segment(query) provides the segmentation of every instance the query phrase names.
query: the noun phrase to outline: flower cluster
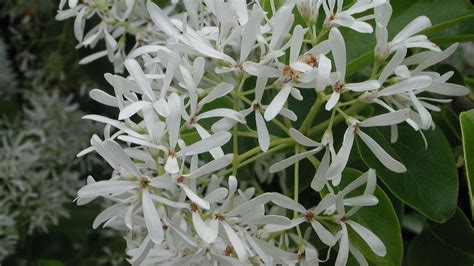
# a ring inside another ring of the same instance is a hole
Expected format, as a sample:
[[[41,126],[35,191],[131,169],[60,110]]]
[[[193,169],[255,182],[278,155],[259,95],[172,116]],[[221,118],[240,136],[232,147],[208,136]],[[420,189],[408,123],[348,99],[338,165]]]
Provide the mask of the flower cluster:
[[[433,127],[430,111],[440,110],[435,104],[450,101],[439,96],[459,96],[468,93],[467,88],[447,82],[453,74],[430,72],[430,67],[448,58],[458,46],[454,45],[443,51],[420,32],[432,25],[427,17],[421,16],[410,22],[389,42],[387,28],[392,10],[388,0],[359,0],[350,5],[336,0],[286,1],[279,6],[270,0],[270,9],[265,10],[259,1],[185,1],[162,8],[155,3],[138,1],[85,1],[81,4],[69,0],[70,9],[58,12],[60,19],[76,15],[75,32],[82,46],[94,44],[104,37],[107,50],[83,59],[87,61],[108,54],[116,69],[126,67],[129,77],[106,73],[105,78],[113,88],[113,95],[95,88],[89,95],[98,102],[118,109],[116,117],[88,115],[83,118],[105,124],[103,137],[93,135],[90,146],[81,152],[81,156],[95,150],[115,170],[109,179],[97,181],[91,176],[78,192],[77,204],[83,205],[101,196],[114,203],[98,215],[93,224],[94,228],[104,224],[126,232],[128,260],[134,264],[266,264],[316,264],[329,256],[332,246],[337,248],[336,265],[346,265],[350,254],[362,265],[368,265],[365,257],[356,246],[348,228],[355,232],[377,256],[386,256],[386,246],[375,234],[352,218],[361,207],[377,205],[375,170],[371,169],[351,182],[342,182],[355,138],[360,138],[388,170],[401,173],[408,169],[387,153],[365,130],[370,127],[391,126],[393,143],[398,140],[397,125],[404,122],[420,133]],[[265,192],[258,185],[258,180],[238,182],[239,169],[262,158],[266,154],[287,154],[287,158],[261,169],[268,169],[267,178],[292,166],[294,170],[294,193]],[[375,33],[377,39],[372,75],[353,83],[347,68],[346,43],[341,28],[363,34]],[[307,209],[298,202],[299,161],[308,158],[317,168],[311,184],[317,199],[318,192],[322,199]],[[140,36],[128,56],[115,39],[129,30]],[[84,36],[82,32],[84,19],[97,13],[103,21]],[[304,95],[313,94],[314,104],[301,116],[296,114]],[[242,153],[238,140],[245,137],[256,139],[259,145]],[[347,128],[341,141],[333,135],[333,129],[340,122],[346,122]],[[369,106],[378,106],[381,111],[369,116],[363,112]],[[328,119],[314,124],[317,112],[326,112]],[[300,13],[305,23],[296,22],[296,12]],[[295,152],[288,155],[289,146]],[[301,228],[308,228],[303,235]]]
[[[0,218],[0,261],[14,250],[18,234],[17,230],[27,231],[29,235],[36,231],[46,231],[51,224],[57,224],[60,217],[67,217],[68,213],[65,205],[69,202],[78,187],[80,171],[90,171],[93,164],[100,163],[95,156],[80,162],[74,160],[76,154],[87,142],[87,136],[95,132],[97,128],[91,124],[85,125],[79,121],[83,115],[77,108],[77,104],[71,103],[72,97],[62,98],[57,91],[50,93],[36,91],[26,97],[28,105],[23,108],[22,116],[18,115],[12,122],[5,117],[0,121],[2,126],[0,144],[0,192],[2,196],[0,200],[1,211]]]

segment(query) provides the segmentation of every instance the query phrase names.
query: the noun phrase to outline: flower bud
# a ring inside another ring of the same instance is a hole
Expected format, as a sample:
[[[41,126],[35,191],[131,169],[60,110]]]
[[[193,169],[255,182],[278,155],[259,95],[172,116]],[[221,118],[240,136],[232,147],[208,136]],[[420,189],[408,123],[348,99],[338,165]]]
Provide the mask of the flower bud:
[[[322,0],[296,0],[296,2],[297,8],[303,19],[307,22],[312,24],[316,23],[318,18],[319,10],[322,4]]]

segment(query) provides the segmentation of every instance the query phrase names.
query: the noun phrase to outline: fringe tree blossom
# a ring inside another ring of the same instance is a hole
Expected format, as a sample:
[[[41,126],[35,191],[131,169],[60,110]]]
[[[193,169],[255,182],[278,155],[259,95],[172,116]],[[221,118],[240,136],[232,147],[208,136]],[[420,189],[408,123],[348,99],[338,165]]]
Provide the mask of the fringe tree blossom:
[[[124,67],[129,75],[106,74],[105,78],[113,89],[112,95],[96,88],[89,95],[98,102],[117,109],[111,117],[88,115],[83,118],[104,124],[103,137],[93,136],[89,147],[80,152],[79,157],[95,151],[114,169],[111,177],[89,178],[87,184],[78,191],[77,203],[82,205],[102,196],[112,204],[99,214],[93,224],[94,228],[102,224],[121,230],[126,237],[128,261],[133,264],[215,264],[314,265],[327,260],[333,247],[336,251],[336,265],[345,265],[351,255],[362,265],[368,265],[366,250],[359,249],[349,228],[362,239],[376,256],[387,256],[386,244],[368,228],[360,224],[354,215],[359,209],[379,204],[375,193],[377,178],[373,168],[351,182],[344,180],[354,140],[358,137],[390,172],[402,173],[408,170],[365,131],[369,127],[391,127],[393,143],[398,139],[397,125],[407,122],[417,132],[434,127],[430,112],[440,110],[437,104],[450,101],[440,97],[465,95],[467,88],[447,82],[454,73],[439,74],[430,70],[432,66],[448,58],[458,45],[442,50],[418,33],[432,24],[424,15],[412,21],[389,41],[387,28],[392,10],[388,0],[345,0],[284,1],[279,6],[273,1],[176,1],[159,6],[152,1],[75,1],[61,1],[58,19],[75,17],[75,33],[80,46],[93,46],[104,38],[106,49],[83,59],[83,63],[107,55],[118,73]],[[342,27],[350,28],[360,34],[373,33],[373,20],[377,42],[372,75],[358,75],[356,81],[348,70],[346,44]],[[304,207],[299,197],[301,178],[311,178],[312,208]],[[96,14],[100,19],[100,23],[84,34],[84,22]],[[314,175],[300,172],[301,160],[309,160],[314,167]],[[132,48],[124,48],[127,33],[136,37]],[[293,178],[293,193],[284,181]],[[312,105],[309,109],[304,103],[309,99]],[[304,23],[295,18],[298,11]],[[280,184],[282,193],[273,191]]]

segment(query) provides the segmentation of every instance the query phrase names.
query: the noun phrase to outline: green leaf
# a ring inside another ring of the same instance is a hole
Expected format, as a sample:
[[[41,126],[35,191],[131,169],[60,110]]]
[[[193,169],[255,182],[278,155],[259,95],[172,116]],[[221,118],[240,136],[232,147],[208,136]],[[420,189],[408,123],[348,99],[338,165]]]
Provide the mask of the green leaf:
[[[427,223],[422,233],[413,239],[408,250],[408,264],[413,266],[452,265],[460,265],[472,266],[474,262],[474,232],[466,216],[458,209],[453,217],[443,224],[438,224],[431,222]]]
[[[399,129],[399,141],[391,145],[389,130],[375,129],[363,129],[370,135],[394,158],[406,166],[407,172],[401,174],[392,172],[383,166],[380,162],[360,139],[357,139],[357,144],[360,155],[368,166],[377,170],[377,174],[393,194],[405,203],[434,221],[441,222],[445,221],[455,212],[458,192],[458,181],[456,165],[449,144],[440,129],[424,131],[428,145],[427,150],[419,132],[415,131],[407,125],[401,125]]]
[[[388,197],[378,185],[374,194],[378,198],[379,202],[376,206],[363,207],[350,218],[359,223],[370,230],[381,239],[387,249],[387,256],[381,257],[374,254],[363,239],[349,227],[349,232],[351,241],[364,255],[367,260],[377,265],[401,265],[403,256],[403,246],[400,225],[395,211]],[[363,173],[355,169],[346,168],[343,173],[340,189],[344,187],[354,180],[359,177]],[[361,195],[364,189],[362,187],[352,192],[355,195]],[[322,191],[323,195],[328,193],[327,189],[326,191]]]
[[[469,190],[470,202],[472,212],[474,217],[474,164],[474,113],[474,109],[466,112],[461,113],[460,118],[462,134],[462,138],[464,157],[466,173],[467,182]]]

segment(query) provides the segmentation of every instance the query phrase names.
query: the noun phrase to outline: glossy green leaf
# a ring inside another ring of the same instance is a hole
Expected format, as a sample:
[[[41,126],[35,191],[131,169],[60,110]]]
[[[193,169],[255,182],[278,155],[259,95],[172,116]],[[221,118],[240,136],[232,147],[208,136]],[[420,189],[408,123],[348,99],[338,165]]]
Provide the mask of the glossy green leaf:
[[[466,173],[467,182],[469,190],[470,202],[472,213],[474,213],[474,151],[474,109],[466,112],[461,113],[460,118],[462,134],[463,149]]]
[[[363,207],[350,218],[359,223],[370,230],[380,238],[387,248],[387,256],[381,257],[374,254],[363,239],[349,227],[349,231],[351,242],[363,253],[367,260],[376,265],[401,265],[403,254],[403,246],[400,225],[395,211],[388,197],[378,185],[374,194],[379,200],[378,205],[367,207]],[[343,188],[363,173],[355,169],[346,168],[343,173],[341,184],[339,187]],[[352,195],[362,195],[364,188],[362,187],[349,194]],[[327,191],[322,191],[322,194],[327,194]]]
[[[422,266],[443,265],[470,266],[474,264],[474,234],[473,229],[465,215],[458,209],[453,217],[443,224],[437,224],[429,221],[425,226],[422,233],[413,239],[408,250],[408,264],[411,266]]]
[[[363,129],[370,135],[393,157],[405,165],[408,171],[400,174],[392,172],[383,166],[380,162],[360,139],[357,139],[357,144],[361,157],[368,166],[377,170],[377,174],[394,195],[410,206],[434,221],[443,222],[453,215],[456,206],[458,191],[458,181],[456,165],[449,144],[440,129],[424,131],[428,146],[426,150],[422,136],[407,125],[399,126],[399,141],[394,144],[390,143],[390,135],[389,130],[375,129]]]

